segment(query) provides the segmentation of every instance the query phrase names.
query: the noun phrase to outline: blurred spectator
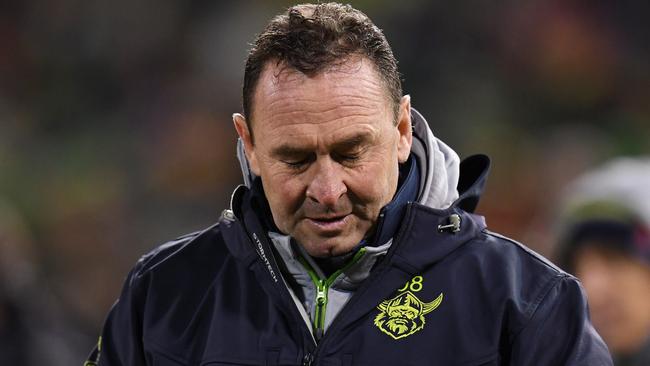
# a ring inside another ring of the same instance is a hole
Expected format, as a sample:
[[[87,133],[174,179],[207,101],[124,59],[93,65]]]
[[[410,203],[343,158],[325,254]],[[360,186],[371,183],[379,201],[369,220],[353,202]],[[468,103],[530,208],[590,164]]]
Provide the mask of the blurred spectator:
[[[563,234],[558,251],[559,259],[562,264],[581,279],[588,295],[593,323],[608,345],[615,358],[615,366],[650,366],[650,159],[620,158],[580,177],[569,187],[563,216]]]
[[[0,365],[44,365],[63,366],[78,363],[76,349],[85,343],[85,337],[77,331],[76,327],[71,326],[70,315],[55,295],[45,286],[47,279],[39,275],[39,265],[32,240],[22,217],[0,197]]]

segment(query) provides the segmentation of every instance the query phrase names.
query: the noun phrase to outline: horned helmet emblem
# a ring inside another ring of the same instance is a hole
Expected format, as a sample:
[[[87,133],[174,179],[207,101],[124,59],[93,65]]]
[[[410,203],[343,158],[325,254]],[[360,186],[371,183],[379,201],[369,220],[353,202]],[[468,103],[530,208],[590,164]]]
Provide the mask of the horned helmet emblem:
[[[415,296],[412,292],[408,290],[399,294],[394,298],[385,300],[376,307],[381,311],[374,319],[374,323],[381,331],[395,339],[395,340],[406,337],[422,329],[425,323],[425,315],[433,311],[441,304],[443,297],[442,292],[434,301],[427,303],[423,302]]]

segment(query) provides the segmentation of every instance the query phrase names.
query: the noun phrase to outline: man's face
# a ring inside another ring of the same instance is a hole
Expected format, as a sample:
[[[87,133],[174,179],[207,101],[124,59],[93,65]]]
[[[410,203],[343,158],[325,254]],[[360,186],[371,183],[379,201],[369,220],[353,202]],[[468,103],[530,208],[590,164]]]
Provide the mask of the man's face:
[[[254,96],[252,131],[254,143],[242,115],[235,115],[235,126],[244,144],[251,168],[262,180],[265,194],[269,202],[274,221],[282,232],[291,236],[313,256],[322,257],[342,254],[351,250],[374,228],[380,209],[391,200],[396,190],[398,177],[398,162],[407,161],[411,144],[410,99],[404,96],[400,105],[399,117],[394,115],[394,109],[385,86],[370,62],[364,58],[350,59],[343,65],[310,77],[290,68],[278,67],[275,62],[268,62],[260,77]]]
[[[588,297],[592,319],[596,328],[603,337],[612,352],[616,354],[623,354],[633,352],[639,349],[650,334],[650,312],[647,307],[650,302],[650,267],[636,259],[610,249],[604,249],[594,246],[588,245],[578,251],[576,258],[576,274],[585,288]]]

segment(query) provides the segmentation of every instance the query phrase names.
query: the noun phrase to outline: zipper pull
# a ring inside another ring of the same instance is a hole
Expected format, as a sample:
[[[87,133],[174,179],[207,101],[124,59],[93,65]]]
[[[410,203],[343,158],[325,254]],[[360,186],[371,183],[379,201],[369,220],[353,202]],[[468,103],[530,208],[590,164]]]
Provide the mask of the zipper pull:
[[[317,297],[316,295],[317,306],[321,306],[325,304],[326,300],[326,290],[324,282],[324,280],[321,280],[317,288]]]
[[[313,362],[314,358],[313,354],[311,353],[306,353],[304,357],[303,358],[302,366],[311,366]]]
[[[315,306],[314,327],[314,335],[317,341],[324,335],[324,325],[326,312],[327,300],[327,293],[328,289],[326,284],[326,280],[319,280],[317,286],[316,302]]]

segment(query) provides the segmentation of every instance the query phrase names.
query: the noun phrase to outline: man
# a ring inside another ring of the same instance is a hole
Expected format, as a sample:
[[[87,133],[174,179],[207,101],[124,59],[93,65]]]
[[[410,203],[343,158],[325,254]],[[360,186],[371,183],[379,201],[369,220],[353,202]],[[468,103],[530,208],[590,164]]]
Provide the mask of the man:
[[[230,207],[215,226],[170,242],[143,257],[131,272],[121,296],[105,323],[98,360],[100,365],[582,365],[611,365],[607,350],[588,320],[586,300],[577,281],[519,244],[487,231],[483,219],[473,213],[487,175],[488,159],[480,155],[460,163],[454,151],[434,137],[425,120],[410,105],[410,97],[403,96],[395,59],[381,31],[363,14],[347,5],[331,4],[300,5],[273,19],[256,41],[246,63],[243,93],[243,114],[234,114],[234,124],[240,138],[239,155],[246,184],[234,191]]]
[[[639,366],[650,365],[650,311],[648,307],[650,300],[650,190],[650,159],[619,158],[578,178],[568,189],[562,220],[564,224],[563,236],[558,250],[561,263],[580,278],[589,297],[595,326],[602,335],[613,355],[617,366]]]

